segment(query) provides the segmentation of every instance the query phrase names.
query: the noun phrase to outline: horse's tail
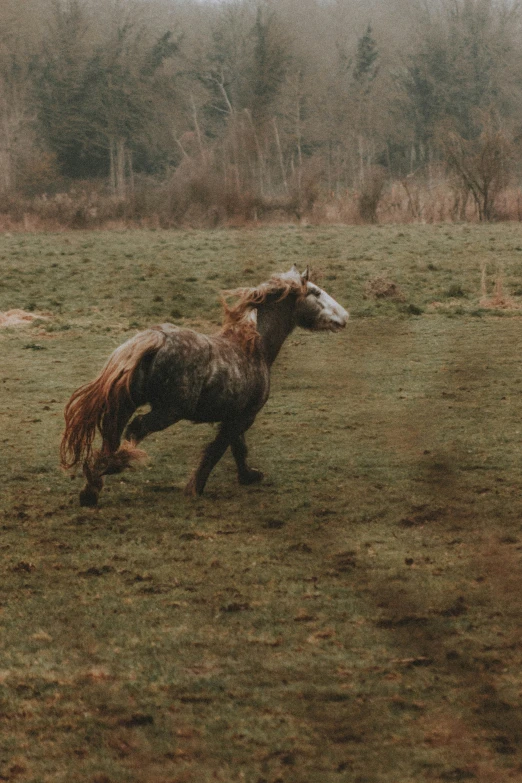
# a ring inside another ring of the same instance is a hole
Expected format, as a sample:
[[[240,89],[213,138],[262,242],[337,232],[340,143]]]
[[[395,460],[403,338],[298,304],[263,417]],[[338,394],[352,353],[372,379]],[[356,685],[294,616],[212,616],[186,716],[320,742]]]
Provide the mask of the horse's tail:
[[[136,370],[144,357],[157,352],[165,343],[165,334],[159,326],[140,333],[127,341],[115,350],[97,377],[92,381],[78,388],[72,395],[64,411],[65,427],[61,442],[60,451],[61,463],[64,468],[71,469],[84,460],[84,469],[91,462],[93,453],[92,446],[97,430],[101,433],[105,444],[111,450],[117,451],[121,434],[121,418],[125,415],[125,423],[135,410],[136,405],[131,396],[131,383]]]

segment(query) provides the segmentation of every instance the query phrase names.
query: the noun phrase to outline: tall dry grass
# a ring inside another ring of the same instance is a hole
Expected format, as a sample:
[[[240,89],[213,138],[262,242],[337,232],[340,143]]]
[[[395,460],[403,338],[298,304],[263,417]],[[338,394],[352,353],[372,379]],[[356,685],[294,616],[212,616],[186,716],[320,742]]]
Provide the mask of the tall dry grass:
[[[147,178],[136,178],[132,191],[123,199],[109,193],[104,182],[79,183],[64,192],[34,196],[8,195],[0,198],[0,231],[29,231],[137,227],[151,228],[235,226],[269,223],[307,222],[315,224],[353,224],[375,223],[388,224],[459,222],[479,222],[479,216],[473,201],[447,179],[440,178],[430,181],[412,178],[386,183],[378,173],[362,189],[348,188],[338,193],[328,192],[321,184],[316,172],[305,177],[282,193],[261,196],[254,188],[239,191],[231,178],[224,179],[213,165],[188,161],[163,181]],[[495,205],[495,219],[502,221],[520,221],[522,217],[522,188],[510,187],[498,195]]]

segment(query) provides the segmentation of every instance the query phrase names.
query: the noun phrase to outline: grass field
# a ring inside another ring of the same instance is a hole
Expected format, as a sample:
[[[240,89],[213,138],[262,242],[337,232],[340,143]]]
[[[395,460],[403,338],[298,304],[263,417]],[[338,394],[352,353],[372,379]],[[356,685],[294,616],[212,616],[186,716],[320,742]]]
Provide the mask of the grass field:
[[[419,783],[426,781],[522,781],[522,503],[520,490],[522,279],[522,227],[507,224],[490,226],[416,226],[109,233],[17,234],[0,236],[0,311],[21,307],[50,317],[27,327],[0,330],[0,554],[0,781],[86,783]],[[220,323],[219,289],[258,282],[294,263],[322,271],[322,285],[352,313],[347,329],[336,335],[293,332],[275,365],[271,398],[249,434],[253,464],[266,474],[262,485],[239,487],[230,455],[215,468],[202,499],[186,500],[181,489],[212,429],[184,423],[144,441],[150,460],[137,471],[108,479],[97,510],[78,507],[79,482],[59,471],[57,454],[64,405],[74,388],[95,376],[110,352],[137,329],[167,320],[211,332]],[[392,281],[402,290],[395,300],[366,297],[376,278]]]

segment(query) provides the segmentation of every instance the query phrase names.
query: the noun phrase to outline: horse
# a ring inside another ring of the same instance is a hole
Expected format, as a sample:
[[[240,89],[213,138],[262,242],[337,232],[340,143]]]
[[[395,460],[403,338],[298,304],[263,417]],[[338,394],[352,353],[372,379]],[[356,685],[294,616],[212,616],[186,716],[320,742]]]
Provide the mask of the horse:
[[[80,494],[80,506],[97,506],[104,476],[119,473],[147,455],[137,445],[149,434],[163,430],[181,420],[197,423],[220,423],[217,435],[207,446],[185,489],[187,496],[201,495],[211,471],[230,446],[235,461],[239,483],[246,485],[261,481],[264,474],[248,465],[245,434],[268,399],[270,387],[270,369],[284,342],[296,326],[312,331],[337,331],[346,327],[348,312],[312,280],[308,268],[302,275],[295,265],[288,272],[275,275],[256,287],[223,291],[224,321],[218,334],[208,335],[167,323],[152,327],[133,336],[114,351],[97,377],[75,390],[64,409],[65,427],[60,446],[61,465],[65,469],[73,469],[81,463],[87,483]],[[102,436],[101,448],[94,450],[93,444],[97,431]],[[136,414],[136,410],[148,404],[150,411]]]

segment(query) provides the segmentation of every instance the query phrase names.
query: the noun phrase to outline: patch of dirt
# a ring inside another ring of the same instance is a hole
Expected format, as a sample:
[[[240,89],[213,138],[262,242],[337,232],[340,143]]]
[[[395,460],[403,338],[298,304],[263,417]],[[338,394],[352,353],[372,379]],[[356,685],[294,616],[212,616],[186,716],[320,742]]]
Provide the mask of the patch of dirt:
[[[29,325],[36,320],[49,320],[49,316],[25,311],[18,309],[12,309],[4,312],[0,312],[0,328]]]
[[[402,302],[405,301],[405,296],[402,290],[396,283],[389,279],[384,275],[379,275],[366,282],[364,289],[365,297],[369,299],[385,299]]]

